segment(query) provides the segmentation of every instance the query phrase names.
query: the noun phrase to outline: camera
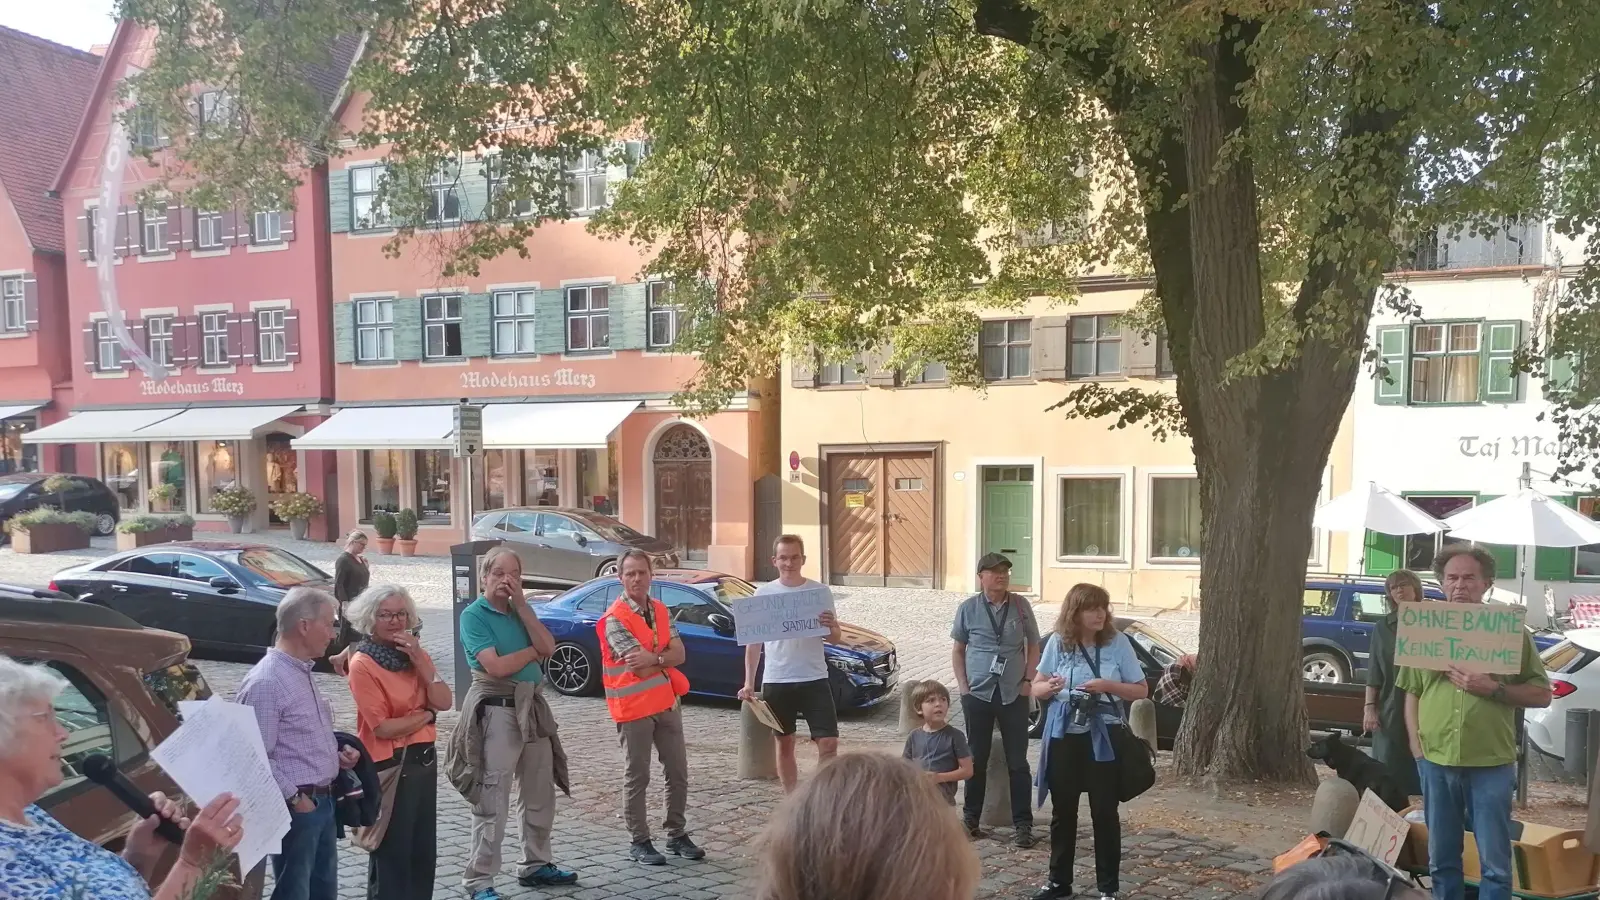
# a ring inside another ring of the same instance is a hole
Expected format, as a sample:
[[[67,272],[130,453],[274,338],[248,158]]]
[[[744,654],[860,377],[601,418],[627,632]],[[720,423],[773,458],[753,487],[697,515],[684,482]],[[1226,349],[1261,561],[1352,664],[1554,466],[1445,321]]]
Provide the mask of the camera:
[[[1083,727],[1088,725],[1094,699],[1086,692],[1078,690],[1071,690],[1066,697],[1071,725],[1075,727]]]

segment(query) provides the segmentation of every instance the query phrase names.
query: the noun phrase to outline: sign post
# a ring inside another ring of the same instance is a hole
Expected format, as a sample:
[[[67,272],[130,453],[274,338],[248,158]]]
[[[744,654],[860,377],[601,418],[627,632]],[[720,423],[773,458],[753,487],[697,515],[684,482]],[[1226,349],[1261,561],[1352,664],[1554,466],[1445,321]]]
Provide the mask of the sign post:
[[[481,450],[483,442],[482,419],[483,405],[470,404],[468,398],[461,398],[454,412],[454,457],[464,460],[464,510],[463,541],[472,542],[473,496],[473,462],[475,454]]]

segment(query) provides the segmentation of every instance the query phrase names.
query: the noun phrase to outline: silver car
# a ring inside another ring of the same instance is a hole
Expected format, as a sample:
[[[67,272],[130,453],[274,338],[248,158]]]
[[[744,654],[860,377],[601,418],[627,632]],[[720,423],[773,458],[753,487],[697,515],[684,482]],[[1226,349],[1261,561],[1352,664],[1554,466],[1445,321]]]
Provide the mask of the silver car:
[[[588,510],[562,507],[511,507],[486,513],[476,519],[473,528],[473,539],[503,541],[521,558],[524,580],[579,584],[596,577],[617,574],[619,557],[629,549],[640,549],[650,554],[656,568],[672,568],[679,564],[678,554],[671,543],[640,533],[612,517]]]

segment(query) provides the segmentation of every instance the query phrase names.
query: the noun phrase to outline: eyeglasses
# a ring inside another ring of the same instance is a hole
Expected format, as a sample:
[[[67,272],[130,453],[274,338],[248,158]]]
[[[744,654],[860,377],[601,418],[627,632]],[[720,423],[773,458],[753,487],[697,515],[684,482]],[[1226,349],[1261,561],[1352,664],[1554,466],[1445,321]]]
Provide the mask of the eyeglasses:
[[[409,613],[403,609],[399,611],[381,611],[375,614],[375,619],[382,621],[403,621],[409,619]]]

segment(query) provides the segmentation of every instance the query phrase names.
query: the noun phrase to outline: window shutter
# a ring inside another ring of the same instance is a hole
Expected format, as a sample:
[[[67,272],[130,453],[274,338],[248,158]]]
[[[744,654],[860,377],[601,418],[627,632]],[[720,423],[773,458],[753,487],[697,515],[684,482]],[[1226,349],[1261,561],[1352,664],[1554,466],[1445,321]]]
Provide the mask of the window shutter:
[[[1127,377],[1156,378],[1159,374],[1159,346],[1157,335],[1153,333],[1134,331],[1124,328],[1122,333],[1124,372]]]
[[[96,325],[93,319],[83,327],[82,334],[83,338],[84,360],[85,370],[92,372],[96,370],[98,347]]]
[[[1578,368],[1574,353],[1551,357],[1547,362],[1543,388],[1546,398],[1558,398],[1572,391],[1576,387],[1575,378]]]
[[[1516,402],[1522,399],[1521,385],[1522,377],[1514,370],[1514,357],[1521,343],[1522,321],[1492,321],[1484,323],[1484,333],[1480,360],[1481,366],[1480,383],[1483,402]]]
[[[423,356],[423,328],[421,299],[416,297],[394,299],[393,345],[395,360],[420,360]]]
[[[113,254],[119,257],[125,257],[130,255],[130,232],[134,229],[130,227],[129,215],[130,211],[127,207],[120,207],[116,213]]]
[[[94,259],[93,246],[92,223],[90,215],[87,211],[77,217],[77,233],[78,255],[81,260],[90,260]]]
[[[489,294],[467,294],[462,299],[462,352],[465,357],[488,357],[492,355],[493,341],[492,301]]]
[[[892,345],[886,345],[876,348],[865,355],[866,369],[866,383],[871,386],[886,387],[894,387],[898,381],[897,372],[888,366],[889,361],[893,354]]]
[[[167,203],[168,238],[167,247],[168,252],[176,252],[183,247],[183,241],[185,229],[183,215],[185,211],[177,201]]]
[[[565,351],[566,345],[565,292],[559,288],[539,290],[536,295],[535,338],[535,351],[540,354],[559,354]]]
[[[240,358],[241,364],[248,365],[255,365],[258,355],[258,320],[256,311],[249,311],[238,318]]]
[[[289,365],[298,362],[300,354],[300,329],[298,312],[292,309],[285,311],[283,319],[284,323],[285,360]]]
[[[791,357],[791,386],[798,388],[812,388],[816,386],[816,368],[814,348],[808,346],[801,349]]]
[[[1540,581],[1571,581],[1575,575],[1575,548],[1536,547],[1532,567],[1533,579]],[[1577,504],[1576,494],[1550,498],[1572,508],[1576,508]]]
[[[198,210],[187,208],[182,209],[181,223],[180,250],[195,250],[199,228],[198,218],[200,214]]]
[[[220,237],[222,246],[233,246],[242,242],[240,230],[241,226],[240,217],[238,211],[234,209],[227,209],[222,212],[220,217],[221,221]]]
[[[139,348],[148,354],[148,347],[145,327],[142,321],[126,326],[133,345]],[[119,346],[118,356],[121,369],[128,370],[135,368],[132,355]]]
[[[1364,544],[1365,574],[1372,576],[1386,576],[1399,568],[1404,554],[1404,537],[1389,535],[1367,530]]]
[[[25,273],[22,278],[23,300],[23,324],[26,331],[39,331],[38,310],[38,291],[36,277],[30,273]]]
[[[647,288],[644,283],[611,285],[607,293],[609,316],[609,347],[613,350],[644,350],[648,344]]]
[[[178,316],[172,318],[170,327],[171,333],[171,349],[169,361],[171,368],[181,369],[189,364],[189,351],[190,337],[186,318]]]
[[[285,209],[280,212],[280,236],[282,241],[287,242],[293,241],[295,228],[295,211],[292,209]]]
[[[1034,377],[1041,380],[1065,380],[1069,375],[1068,362],[1068,317],[1062,316],[1036,317],[1031,324],[1034,362]]]
[[[1405,405],[1408,395],[1408,358],[1409,326],[1381,326],[1377,330],[1377,340],[1379,359],[1387,371],[1387,378],[1382,370],[1375,374],[1375,402],[1379,405]]]
[[[355,355],[354,304],[350,302],[332,304],[332,337],[335,363],[353,363]]]
[[[351,229],[351,203],[350,188],[351,174],[349,169],[335,170],[330,169],[327,174],[328,182],[328,208],[329,230],[333,233],[348,233]]]
[[[237,365],[242,358],[243,336],[243,318],[235,315],[229,315],[227,319],[228,330],[227,335],[227,346],[228,364]]]

